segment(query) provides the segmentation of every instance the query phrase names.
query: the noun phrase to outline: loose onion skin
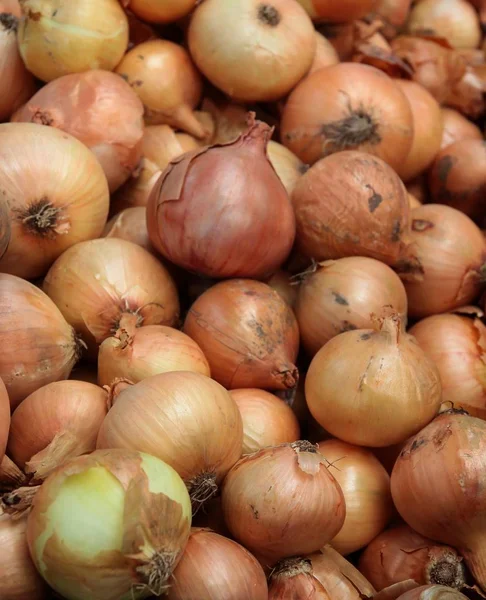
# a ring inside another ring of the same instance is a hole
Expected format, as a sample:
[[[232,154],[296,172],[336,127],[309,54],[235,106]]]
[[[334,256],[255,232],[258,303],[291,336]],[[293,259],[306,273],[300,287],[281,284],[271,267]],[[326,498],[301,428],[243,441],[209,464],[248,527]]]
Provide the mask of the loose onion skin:
[[[219,283],[206,291],[194,302],[187,315],[183,330],[199,344],[209,362],[213,378],[229,389],[256,387],[262,389],[284,389],[296,387],[298,378],[298,371],[294,364],[298,352],[299,338],[298,326],[292,310],[280,296],[266,284],[254,281],[237,279]]]
[[[94,152],[104,170],[111,193],[119,188],[128,178],[135,169],[141,157],[141,144],[143,132],[143,106],[137,95],[124,80],[115,74],[101,70],[93,70],[82,73],[67,75],[50,82],[40,90],[20,109],[11,117],[14,122],[32,122],[55,127],[72,135],[78,139]]]
[[[357,2],[354,0],[345,0],[337,3],[333,0],[297,0],[305,9],[313,20],[320,21],[341,23],[353,21],[362,18],[370,12],[376,4],[376,0],[364,0]]]
[[[303,345],[310,356],[315,355],[320,348],[331,339],[342,332],[357,329],[367,329],[373,326],[372,314],[382,316],[385,307],[391,307],[405,320],[407,313],[407,299],[405,289],[400,279],[388,266],[374,259],[363,257],[349,257],[331,261],[327,261],[317,264],[315,271],[303,276],[303,280],[299,286],[295,310]]]
[[[409,222],[409,207],[406,189],[397,174],[379,158],[357,151],[347,151],[331,155],[317,162],[298,181],[292,195],[292,201],[296,216],[297,231],[296,244],[301,253],[316,260],[354,256],[367,256],[392,265],[400,259],[406,247],[404,234]]]
[[[391,499],[390,484],[390,478],[385,469],[371,451],[334,439],[318,443],[319,451],[331,465],[330,471],[342,489],[346,506],[346,517],[342,528],[330,543],[333,548],[343,555],[349,554],[362,548],[371,542],[386,526],[392,515],[393,504]]]
[[[458,591],[442,585],[432,585],[430,586],[425,586],[411,590],[400,596],[397,600],[467,600],[467,597]]]
[[[481,131],[477,126],[459,112],[450,108],[442,108],[443,120],[444,125],[441,146],[441,150],[456,142],[466,139],[471,139],[482,140],[483,138]]]
[[[36,390],[49,383],[67,378],[80,355],[80,345],[73,329],[66,321],[61,313],[48,296],[37,287],[26,281],[8,274],[0,274],[0,375],[8,391],[11,407],[15,408],[23,399]]]
[[[291,195],[299,178],[306,172],[308,167],[302,163],[302,161],[284,146],[270,139],[267,148],[267,152],[268,158],[282,182],[289,196]]]
[[[170,23],[178,20],[189,14],[196,4],[196,0],[129,0],[125,2],[130,10],[141,19],[150,23]]]
[[[339,485],[329,471],[325,459],[310,442],[301,441],[262,450],[243,458],[230,470],[224,482],[222,492],[222,504],[226,523],[235,538],[271,565],[281,558],[314,552],[329,542],[340,529],[344,521],[345,513],[344,497]]]
[[[122,239],[134,243],[147,250],[153,252],[153,248],[149,239],[146,220],[146,210],[144,206],[138,206],[127,208],[116,215],[106,224],[102,237]]]
[[[6,201],[2,201],[0,204],[0,260],[7,250],[8,246],[10,242],[11,234],[11,228],[10,217],[8,207]]]
[[[178,320],[179,304],[175,284],[164,266],[147,251],[133,243],[114,238],[104,238],[77,244],[69,249],[56,261],[47,274],[44,283],[44,290],[55,303],[66,319],[82,337],[93,355],[100,343],[121,326],[130,324],[141,325],[172,325]]]
[[[245,549],[240,545],[208,529],[193,528],[181,560],[175,570],[171,580],[171,586],[167,596],[168,600],[199,600],[206,598],[213,600],[268,600],[268,591],[265,573],[256,559]]]
[[[113,70],[120,61],[128,45],[128,20],[118,0],[82,0],[75,3],[66,3],[62,0],[23,0],[22,7],[24,16],[19,25],[18,35],[20,52],[28,70],[40,79],[47,82],[67,74],[81,72],[93,69]]]
[[[333,153],[345,150],[359,150],[378,156],[393,168],[398,170],[408,155],[413,143],[413,117],[408,100],[395,82],[381,71],[371,66],[353,63],[340,63],[317,71],[300,82],[290,95],[285,105],[281,125],[281,141],[304,162],[311,165],[321,158]]]
[[[11,419],[10,414],[10,404],[8,394],[5,385],[0,378],[0,464],[4,457],[9,431]]]
[[[249,102],[272,101],[284,97],[310,69],[316,49],[316,40],[313,26],[308,16],[299,4],[291,0],[234,0],[229,3],[225,0],[206,0],[196,8],[192,16],[188,32],[188,43],[191,54],[200,71],[217,87],[230,97]]]

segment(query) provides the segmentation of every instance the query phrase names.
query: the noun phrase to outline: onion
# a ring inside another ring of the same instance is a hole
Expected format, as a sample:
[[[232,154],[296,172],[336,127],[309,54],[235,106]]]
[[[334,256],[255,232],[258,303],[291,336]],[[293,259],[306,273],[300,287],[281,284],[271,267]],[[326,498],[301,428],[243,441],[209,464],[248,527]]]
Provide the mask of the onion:
[[[456,110],[449,108],[442,108],[443,120],[444,125],[441,146],[441,150],[454,143],[467,139],[483,139],[480,129],[473,123]]]
[[[368,544],[384,529],[391,517],[393,507],[390,490],[390,478],[385,469],[371,451],[334,439],[318,443],[319,451],[332,466],[330,470],[343,491],[346,507],[346,517],[342,528],[330,543],[335,550],[342,554],[347,555],[364,547]]]
[[[344,521],[345,513],[344,497],[338,483],[329,472],[327,462],[314,446],[305,440],[266,449],[242,458],[229,472],[224,482],[222,492],[222,502],[225,519],[233,536],[246,547],[268,561],[269,565],[282,558],[316,551],[330,541],[339,531]]]
[[[135,206],[137,207],[127,208],[116,215],[107,223],[103,232],[103,237],[122,239],[136,244],[148,251],[153,251],[148,235],[146,216],[146,210],[144,206]]]
[[[411,590],[400,596],[399,596],[398,600],[467,600],[467,597],[458,591],[442,585],[433,585],[429,586],[425,586]]]
[[[205,137],[205,130],[192,111],[200,101],[202,89],[202,84],[200,76],[193,64],[189,55],[184,48],[170,41],[157,39],[145,42],[134,47],[128,52],[117,67],[116,72],[124,78],[133,88],[143,102],[145,109],[145,119],[148,125],[167,124],[184,130],[198,137]]]
[[[122,58],[128,43],[128,20],[118,0],[80,0],[74,3],[66,3],[62,0],[22,0],[23,17],[19,24],[18,36],[20,53],[29,71],[43,81],[50,81],[64,75],[81,72],[93,69],[113,70]]]
[[[0,205],[0,259],[3,257],[8,248],[10,242],[11,236],[11,225],[9,212],[8,207],[6,202],[1,202]]]
[[[190,500],[182,480],[172,468],[155,457],[141,453],[116,450],[94,452],[90,455],[76,458],[59,469],[44,482],[36,496],[33,508],[28,518],[27,537],[31,555],[38,570],[51,587],[68,600],[77,600],[81,598],[101,598],[144,597],[163,594],[168,588],[167,582],[183,551],[190,532],[191,518]]]
[[[433,202],[449,205],[462,211],[476,221],[482,221],[484,217],[484,197],[486,193],[486,145],[483,139],[465,139],[447,146],[438,154],[429,174],[429,186]]]
[[[8,394],[5,385],[0,378],[0,463],[3,461],[9,433],[10,421],[10,406]]]
[[[411,10],[407,26],[408,31],[413,35],[418,34],[425,34],[445,38],[454,48],[477,48],[481,40],[481,32],[478,14],[467,0],[420,0]]]
[[[8,274],[0,274],[0,375],[7,389],[12,408],[16,407],[21,401],[34,391],[51,382],[67,378],[80,353],[80,344],[73,329],[66,321],[54,303],[39,288],[24,280]]]
[[[184,332],[194,339],[202,349],[210,365],[212,377],[229,389],[250,387],[265,389],[284,389],[296,387],[299,373],[293,363],[297,356],[299,340],[298,326],[292,311],[283,299],[266,284],[248,280],[230,280],[215,285],[202,294],[190,308],[184,324]]]
[[[344,150],[360,150],[377,156],[397,170],[402,164],[412,148],[413,134],[413,116],[407,99],[397,84],[383,72],[367,65],[352,63],[342,63],[317,71],[303,80],[290,95],[283,112],[281,126],[281,141],[302,160],[310,164],[327,155]]]
[[[410,209],[412,210],[421,206],[422,204],[422,202],[412,194],[410,193],[408,193],[408,197]]]
[[[212,116],[215,129],[212,140],[212,144],[222,144],[235,141],[239,136],[247,130],[248,112],[247,108],[243,105],[232,102],[221,94],[222,97],[205,97],[202,103],[202,109]]]
[[[337,51],[328,39],[318,32],[315,32],[316,40],[316,50],[313,62],[309,71],[308,74],[309,75],[322,68],[338,64],[340,61]]]
[[[159,179],[152,192],[147,209],[148,232],[152,243],[161,254],[175,264],[193,272],[211,277],[241,277],[262,278],[271,274],[284,262],[291,250],[295,233],[295,220],[291,204],[284,186],[279,179],[266,154],[266,146],[271,133],[270,127],[251,117],[248,131],[230,144],[213,146],[186,154],[172,162]],[[215,222],[219,227],[216,235]],[[247,177],[250,169],[252,177]]]
[[[289,195],[292,193],[299,178],[306,172],[308,167],[294,154],[284,146],[270,139],[267,148],[267,152],[268,158],[282,182]]]
[[[424,536],[455,547],[463,556],[474,578],[484,591],[486,590],[484,513],[486,497],[482,479],[486,463],[486,452],[484,448],[486,437],[486,422],[453,410],[441,414],[431,423],[407,442],[395,464],[391,479],[392,496],[396,507],[408,525]]]
[[[436,204],[428,204],[416,209],[412,213],[412,221],[410,231],[410,247],[413,251],[413,255],[398,266],[407,291],[409,316],[416,317],[423,317],[442,312],[449,311],[467,304],[476,298],[482,286],[482,268],[486,255],[485,240],[481,231],[466,215],[450,207]]]
[[[359,572],[355,567],[329,546],[326,546],[316,553],[305,557],[297,557],[283,560],[275,568],[270,576],[269,600],[287,600],[291,599],[326,600],[357,600],[368,599],[375,595],[375,591],[371,585]]]
[[[130,10],[139,17],[145,21],[152,23],[170,23],[178,20],[188,15],[195,5],[197,0],[124,0]]]
[[[99,70],[92,70],[83,73],[67,75],[50,82],[40,90],[20,109],[13,115],[12,120],[19,122],[24,121],[53,126],[72,135],[81,141],[94,152],[104,170],[111,193],[129,178],[141,158],[141,143],[143,132],[143,107],[138,97],[126,82],[116,75],[107,71]]]
[[[370,12],[374,7],[376,0],[362,0],[358,2],[355,0],[343,0],[338,3],[333,0],[297,0],[306,10],[312,19],[319,21],[333,22],[340,23],[351,21],[362,18]]]
[[[77,244],[65,252],[50,269],[44,281],[44,289],[59,308],[66,319],[82,337],[93,353],[98,344],[122,327],[132,324],[137,326],[158,324],[173,325],[178,318],[179,304],[175,285],[167,270],[147,251],[133,243],[114,238],[105,238]]]
[[[296,301],[298,288],[291,282],[290,274],[282,270],[278,270],[271,278],[266,281],[267,285],[273,288],[287,303],[290,307],[294,306]]]
[[[108,393],[98,386],[80,381],[62,381],[49,384],[37,390],[23,400],[13,413],[8,444],[9,456],[28,474],[32,474],[36,480],[43,480],[57,467],[71,458],[93,451],[96,447],[96,441],[101,424],[107,412]]]
[[[411,4],[411,0],[378,0],[377,4],[375,4],[375,11],[385,22],[387,26],[386,31],[389,38],[395,37],[397,30],[401,29],[406,22],[409,14]]]
[[[0,191],[7,203],[11,225],[11,239],[7,251],[0,262],[0,271],[26,278],[38,277],[44,274],[57,257],[76,242],[98,237],[101,233],[106,222],[109,205],[109,194],[105,176],[98,162],[90,151],[79,141],[63,132],[37,124],[18,123],[12,124],[0,124]]]
[[[246,101],[272,101],[284,97],[310,69],[316,49],[316,38],[311,21],[301,6],[293,0],[232,0],[207,0],[199,4],[192,16],[188,32],[189,49],[196,64],[203,74],[217,87],[230,97]]]
[[[397,174],[384,161],[363,152],[347,151],[329,156],[319,161],[304,174],[297,183],[292,196],[297,226],[297,247],[303,254],[316,260],[354,256],[368,256],[392,265],[400,259],[406,248],[404,235],[409,219],[409,207],[406,189]]]
[[[465,583],[465,573],[462,557],[458,555],[456,550],[448,546],[444,546],[422,536],[406,525],[402,525],[383,532],[371,542],[361,555],[359,562],[359,569],[378,591],[391,585],[411,578],[421,585],[432,584],[445,585],[452,588],[461,589]]]
[[[0,546],[1,550],[0,571],[0,587],[2,595],[2,600],[47,600],[47,590],[41,578],[37,572],[30,558],[26,537],[26,520],[15,520],[4,516],[0,520]]]
[[[207,529],[193,529],[181,560],[176,568],[170,581],[171,586],[167,596],[168,600],[199,600],[203,597],[214,600],[268,600],[268,591],[266,579],[263,569],[255,558],[239,544]]]
[[[408,181],[418,176],[430,166],[440,149],[443,132],[443,119],[440,106],[433,96],[422,86],[413,81],[401,80],[395,80],[409,101],[412,111],[414,123],[414,131],[412,147],[405,161],[397,170],[403,181]]]
[[[175,329],[159,325],[150,325],[139,329],[131,330],[119,329],[113,337],[109,337],[101,344],[98,357],[98,379],[100,385],[110,385],[116,378],[126,378],[135,383],[154,375],[171,371],[190,371],[210,376],[210,369],[207,361],[201,349],[190,337]]]
[[[309,355],[313,356],[324,344],[343,331],[373,327],[373,315],[380,315],[391,307],[399,314],[402,319],[406,319],[407,309],[407,299],[404,287],[400,279],[389,267],[374,259],[363,257],[350,257],[319,263],[308,273],[303,274],[303,280],[299,288],[295,309],[295,313],[298,320],[302,343]]]
[[[218,491],[218,485],[241,455],[243,434],[241,417],[235,402],[224,388],[214,381],[198,373],[184,372],[167,372],[146,379],[135,385],[127,387],[116,397],[115,402],[101,426],[97,444],[98,448],[123,448],[147,452],[163,460],[172,466],[187,483],[194,506],[198,507]]]
[[[399,443],[418,431],[433,419],[438,412],[441,400],[441,390],[439,374],[435,366],[410,335],[403,332],[399,316],[393,315],[379,320],[379,327],[375,330],[366,329],[346,332],[330,340],[315,356],[308,370],[305,386],[306,399],[312,415],[330,434],[350,443],[363,446],[384,447]]]

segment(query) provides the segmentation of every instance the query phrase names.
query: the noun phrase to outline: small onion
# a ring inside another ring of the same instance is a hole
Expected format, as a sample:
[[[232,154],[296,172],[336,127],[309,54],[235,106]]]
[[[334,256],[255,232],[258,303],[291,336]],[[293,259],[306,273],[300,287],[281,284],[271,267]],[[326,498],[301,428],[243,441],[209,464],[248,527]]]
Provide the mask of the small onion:
[[[306,10],[313,20],[329,22],[343,23],[360,19],[367,15],[375,6],[377,0],[361,0],[357,3],[356,0],[341,0],[339,3],[334,0],[297,0]]]
[[[320,69],[337,64],[340,62],[339,56],[336,50],[329,40],[317,31],[315,32],[316,40],[316,50],[313,62],[307,75],[309,75]]]
[[[237,543],[207,529],[193,528],[183,555],[172,576],[167,600],[200,600],[204,598],[215,600],[268,600],[268,590],[265,574],[259,563],[247,550]]]
[[[44,283],[44,290],[56,304],[66,319],[84,339],[93,353],[97,345],[121,326],[132,324],[137,326],[158,324],[173,325],[178,318],[179,304],[175,284],[164,266],[147,251],[133,243],[114,238],[104,238],[77,244],[69,249],[56,261],[47,274]]]
[[[122,58],[128,43],[128,20],[118,0],[79,0],[67,3],[62,0],[22,0],[23,17],[19,24],[18,36],[20,52],[28,70],[40,79],[47,82],[64,75],[95,69],[113,70]]]
[[[281,125],[281,141],[305,163],[312,164],[322,157],[344,150],[360,150],[377,156],[398,170],[411,150],[413,139],[413,117],[408,100],[396,83],[382,71],[367,65],[352,63],[342,63],[319,70],[302,80],[290,95],[285,105]]]
[[[75,243],[98,237],[102,231],[107,219],[109,204],[108,186],[102,168],[92,153],[77,139],[57,129],[30,123],[9,123],[0,125],[0,193],[7,202],[11,224],[11,240],[6,253],[0,261],[0,271],[26,278],[43,276],[56,258]]]
[[[408,226],[409,218],[409,207],[406,189],[397,174],[381,159],[362,152],[347,151],[334,154],[318,161],[298,181],[292,195],[292,200],[296,216],[297,232],[297,246],[303,254],[316,260],[354,256],[368,256],[392,265],[400,259],[405,249],[404,233]]]
[[[181,479],[172,468],[157,458],[143,453],[118,450],[97,451],[74,459],[53,473],[40,488],[28,518],[27,537],[31,555],[38,570],[51,587],[68,600],[80,600],[88,598],[133,598],[137,600],[153,594],[158,596],[167,591],[169,577],[181,557],[190,532],[191,520],[191,508],[189,496]]]
[[[385,22],[387,26],[387,33],[391,33],[390,37],[394,37],[397,30],[401,29],[406,22],[409,14],[411,4],[411,0],[378,0],[375,6],[375,11]]]
[[[340,553],[346,555],[361,549],[371,542],[386,526],[392,515],[393,506],[390,489],[390,478],[385,469],[371,451],[334,439],[318,443],[319,451],[331,465],[330,470],[343,491],[346,507],[346,517],[342,528],[336,536],[330,542],[331,546]]]
[[[36,480],[43,480],[57,467],[71,458],[93,451],[96,447],[98,433],[108,409],[108,393],[96,385],[80,381],[61,381],[49,384],[37,390],[23,400],[13,413],[8,443],[8,455],[28,474],[32,474]]]
[[[339,335],[329,341],[315,356],[308,370],[305,385],[306,400],[313,416],[330,434],[350,443],[363,446],[382,447],[393,445],[405,440],[430,422],[438,412],[441,400],[441,388],[438,370],[412,337],[402,331],[399,316],[393,315],[380,320],[379,329],[350,331]]]
[[[170,41],[157,39],[148,41],[138,45],[131,49],[117,66],[116,72],[128,82],[139,96],[145,106],[145,120],[149,125],[167,124],[202,138],[206,135],[205,129],[193,114],[193,110],[200,101],[202,89],[202,84],[200,76],[193,64],[189,55],[185,49]]]
[[[473,139],[482,140],[483,138],[481,131],[476,125],[456,110],[449,108],[442,108],[443,118],[443,135],[441,145],[441,150],[454,143],[467,139]]]
[[[49,383],[67,378],[80,355],[80,344],[72,327],[68,324],[59,310],[46,294],[37,287],[26,281],[8,274],[0,274],[0,375],[7,389],[12,408],[16,407],[23,399],[36,390]]]
[[[134,206],[136,207],[126,208],[116,215],[106,224],[102,237],[122,239],[134,243],[147,250],[152,252],[153,248],[150,242],[148,234],[146,218],[146,210],[144,206]]]
[[[184,331],[198,343],[209,362],[213,378],[229,389],[244,388],[279,389],[293,388],[297,384],[298,372],[294,364],[298,352],[299,338],[298,326],[292,310],[280,296],[266,284],[249,280],[230,280],[215,285],[202,294],[190,308],[184,324]]]
[[[178,20],[188,15],[195,5],[197,0],[123,0],[129,9],[136,15],[145,21],[152,23],[170,23]]]
[[[116,75],[107,71],[99,70],[92,70],[83,73],[67,75],[50,82],[40,90],[20,109],[13,115],[12,120],[18,122],[32,122],[55,127],[72,135],[78,139],[94,152],[104,170],[111,193],[129,178],[141,158],[141,143],[143,132],[143,107],[138,97],[126,82]]]
[[[266,281],[267,285],[273,288],[286,302],[290,307],[294,307],[297,297],[298,287],[294,285],[290,278],[290,274],[282,270],[278,270],[271,278]]]
[[[442,585],[431,585],[429,586],[423,586],[409,591],[399,596],[397,600],[468,600],[468,597],[458,591]]]
[[[284,146],[270,139],[267,148],[267,152],[268,158],[290,196],[299,178],[306,172],[308,167],[302,163],[299,158]]]
[[[372,314],[382,316],[383,310],[391,307],[405,320],[407,313],[407,299],[405,289],[400,279],[388,266],[374,259],[363,257],[350,257],[319,263],[311,272],[302,276],[303,280],[299,287],[295,310],[303,345],[308,353],[312,356],[326,343],[335,336],[345,331],[369,328],[373,326]]]
[[[225,519],[232,534],[236,539],[271,565],[281,558],[314,552],[330,541],[342,527],[345,515],[345,506],[343,494],[339,485],[329,471],[327,462],[314,446],[305,440],[266,449],[242,458],[229,472],[224,482],[222,492],[222,502]]]
[[[10,404],[8,394],[5,385],[0,378],[0,463],[3,461],[8,438],[11,419],[10,414]]]

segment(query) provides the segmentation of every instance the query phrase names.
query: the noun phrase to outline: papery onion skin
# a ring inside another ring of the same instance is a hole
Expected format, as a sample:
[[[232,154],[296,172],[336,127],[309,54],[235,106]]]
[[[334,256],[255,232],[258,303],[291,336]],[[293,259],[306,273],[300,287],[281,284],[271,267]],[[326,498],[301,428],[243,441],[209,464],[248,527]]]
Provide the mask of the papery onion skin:
[[[189,371],[198,373],[210,377],[210,367],[201,349],[190,337],[175,329],[160,325],[149,325],[131,331],[122,329],[113,336],[108,338],[101,344],[98,356],[98,379],[100,386],[110,385],[116,378],[126,378],[135,383],[157,374],[172,371]]]
[[[371,542],[385,527],[392,516],[393,506],[390,489],[390,478],[385,469],[371,451],[334,439],[319,442],[318,447],[319,451],[330,464],[330,471],[342,489],[346,506],[346,517],[342,528],[336,536],[330,542],[331,546],[341,554],[346,555],[359,550]]]
[[[170,23],[178,20],[189,14],[196,4],[196,0],[128,0],[127,4],[128,8],[132,11],[139,17],[145,21],[152,23]]]
[[[352,63],[340,63],[317,71],[300,82],[290,95],[285,105],[281,125],[281,141],[305,163],[312,164],[321,158],[333,153],[345,150],[358,150],[376,155],[398,170],[411,149],[413,140],[413,117],[408,100],[393,80],[377,69],[367,65]]]
[[[267,155],[275,170],[290,197],[299,178],[306,172],[308,167],[294,154],[284,146],[270,139],[267,148]]]
[[[68,75],[55,79],[42,88],[20,109],[11,117],[14,122],[31,122],[58,128],[74,136],[94,152],[104,170],[111,193],[126,181],[140,161],[143,130],[143,106],[137,95],[124,80],[115,74],[101,70],[91,70],[86,72]]]
[[[230,2],[223,0],[206,0],[196,8],[192,16],[188,32],[188,42],[190,51],[198,68],[212,83],[230,97],[249,102],[277,100],[285,96],[310,69],[316,49],[316,40],[312,23],[302,7],[292,0],[269,0],[265,3],[258,0],[234,0]]]
[[[0,378],[0,464],[4,457],[9,431],[11,419],[10,414],[10,404],[8,394],[5,385]]]
[[[171,467],[154,457],[143,453],[118,450],[107,450],[76,458],[54,472],[43,484],[36,495],[33,508],[28,517],[27,538],[31,555],[40,573],[53,588],[68,600],[83,600],[90,597],[102,597],[108,600],[131,597],[137,600],[154,593],[160,595],[167,590],[167,581],[181,556],[190,532],[191,520],[191,508],[189,496],[181,479]],[[78,525],[73,524],[72,514],[78,514]],[[72,561],[60,560],[67,555]],[[69,506],[69,514],[65,510],[66,502]]]
[[[433,585],[429,586],[425,586],[411,590],[400,596],[397,600],[467,600],[467,597],[458,591],[445,586],[437,585]]]
[[[113,70],[120,61],[128,45],[128,20],[118,0],[82,0],[75,3],[66,3],[62,0],[23,0],[22,5],[24,17],[20,22],[18,35],[20,52],[28,70],[40,79],[47,82],[67,74],[95,69]]]
[[[106,224],[102,237],[122,239],[136,244],[148,251],[153,252],[153,248],[149,239],[146,220],[146,210],[144,206],[134,206],[136,207],[126,208],[116,215]]]
[[[313,62],[310,69],[307,74],[307,76],[318,70],[336,64],[340,62],[339,56],[333,45],[331,43],[325,36],[316,31],[316,51]]]
[[[451,108],[444,107],[442,109],[444,126],[441,147],[443,149],[456,142],[466,139],[473,139],[482,140],[483,138],[482,134],[479,128],[473,123],[459,112]]]
[[[0,260],[7,250],[8,246],[10,242],[11,234],[11,228],[10,217],[7,202],[2,200],[0,203]]]
[[[409,221],[409,207],[406,189],[397,174],[379,158],[359,151],[347,151],[334,154],[319,161],[306,172],[297,183],[292,196],[297,228],[296,244],[301,253],[310,258],[321,260],[351,256],[367,256],[392,265],[400,259],[406,246],[405,234]]]
[[[325,460],[309,442],[302,441],[262,450],[243,458],[228,472],[222,488],[222,505],[226,522],[235,539],[268,561],[269,565],[282,558],[316,551],[330,541],[339,530],[344,522],[345,508],[344,498],[339,485],[329,471]]]
[[[327,261],[317,264],[315,272],[303,275],[303,279],[299,287],[295,310],[303,346],[311,357],[328,341],[342,332],[357,329],[366,329],[373,326],[372,314],[381,316],[385,307],[392,307],[405,320],[407,313],[407,299],[405,289],[399,277],[386,265],[374,259],[363,257],[349,257],[331,261]]]
[[[266,284],[249,280],[237,279],[219,283],[202,294],[190,308],[184,324],[184,332],[194,339],[202,349],[210,365],[212,377],[228,389],[255,387],[262,389],[284,389],[296,387],[298,379],[298,373],[294,363],[298,352],[299,338],[298,326],[292,310],[279,295]]]
[[[200,600],[204,597],[214,600],[268,600],[268,589],[264,571],[256,559],[245,549],[241,545],[218,534],[208,529],[193,528],[183,555],[173,574],[169,591],[167,596],[168,600]]]
[[[80,355],[80,345],[73,329],[66,321],[54,303],[40,289],[28,282],[12,275],[0,274],[0,376],[6,386],[13,409],[28,395],[48,383],[67,378]]]
[[[340,23],[348,22],[363,18],[366,15],[374,8],[377,0],[362,0],[358,2],[354,0],[345,0],[337,3],[332,0],[297,0],[306,10],[313,20]]]
[[[55,303],[66,319],[82,337],[93,355],[100,343],[127,321],[138,326],[158,324],[171,326],[178,320],[179,304],[176,287],[167,270],[153,255],[135,244],[116,238],[104,238],[77,244],[66,251],[53,265],[47,274],[43,286],[45,291]]]

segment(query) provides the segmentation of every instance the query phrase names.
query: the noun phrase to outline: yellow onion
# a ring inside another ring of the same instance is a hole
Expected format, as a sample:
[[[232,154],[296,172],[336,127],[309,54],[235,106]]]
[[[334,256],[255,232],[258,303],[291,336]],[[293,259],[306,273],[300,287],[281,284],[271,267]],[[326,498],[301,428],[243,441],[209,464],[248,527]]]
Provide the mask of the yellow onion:
[[[268,600],[268,590],[265,574],[259,563],[247,550],[237,543],[208,529],[193,528],[183,555],[170,580],[170,588],[167,596],[167,600],[199,600],[206,598],[213,600]]]
[[[310,69],[307,74],[307,76],[318,70],[325,67],[340,63],[340,60],[338,54],[334,47],[328,39],[318,32],[315,32],[316,40],[316,50],[313,62]]]
[[[267,153],[268,157],[289,195],[291,194],[298,180],[306,171],[308,167],[294,154],[284,146],[270,139],[267,148]]]
[[[331,546],[341,554],[346,555],[361,549],[371,542],[386,526],[392,515],[393,506],[390,489],[390,477],[383,466],[370,450],[362,448],[335,439],[331,439],[318,443],[319,451],[331,465],[330,470],[343,491],[346,507],[346,517],[342,528],[336,536],[330,542]]]
[[[173,325],[178,318],[179,304],[175,285],[167,270],[154,256],[136,244],[115,238],[104,238],[77,244],[69,249],[53,264],[44,281],[44,290],[56,304],[66,319],[82,337],[93,353],[97,345],[121,327],[133,324],[137,326],[158,324]]]
[[[67,249],[78,242],[98,237],[102,231],[107,219],[109,204],[108,186],[102,168],[92,153],[77,139],[57,129],[30,123],[9,123],[0,125],[0,192],[8,207],[11,226],[11,237],[9,247],[0,262],[0,271],[27,278],[43,276],[55,259]]]
[[[72,135],[81,141],[94,152],[104,170],[111,193],[129,178],[141,158],[141,143],[143,132],[143,107],[138,97],[126,82],[116,75],[107,71],[99,70],[91,70],[86,72],[68,75],[55,79],[42,88],[20,109],[12,116],[12,121],[37,123],[58,128]]]
[[[236,540],[255,553],[270,566],[281,558],[314,552],[330,541],[339,531],[343,525],[346,509],[341,488],[329,471],[327,462],[314,445],[306,441],[298,441],[293,443],[265,449],[242,458],[230,471],[224,481],[222,491],[222,503],[224,516],[229,529]]]
[[[101,424],[108,410],[108,395],[106,391],[95,385],[81,381],[62,381],[49,384],[37,390],[23,400],[13,413],[8,443],[8,453],[18,466],[37,480],[45,479],[54,469],[71,458],[93,451],[96,447],[96,441]]]
[[[126,208],[116,215],[106,224],[102,237],[122,239],[134,243],[147,250],[152,252],[153,248],[149,239],[146,220],[146,210],[144,206],[134,206],[136,207]]]
[[[441,150],[456,142],[465,139],[477,139],[482,140],[483,137],[480,128],[456,110],[447,107],[440,109],[442,110],[444,127],[441,145]]]
[[[285,300],[290,307],[294,307],[297,298],[298,286],[291,281],[291,277],[289,273],[283,270],[278,270],[265,282],[272,288]]]
[[[416,197],[413,194],[409,193],[408,192],[408,197],[410,209],[412,210],[421,206],[422,204],[422,202]]]
[[[402,330],[400,319],[396,314],[379,320],[377,328],[349,331],[333,338],[316,354],[308,370],[305,385],[306,400],[313,416],[329,433],[347,442],[361,446],[384,447],[402,442],[428,424],[438,413],[441,400],[441,386],[437,368],[413,338]]]
[[[217,492],[219,483],[241,455],[243,431],[241,417],[237,406],[227,391],[216,382],[201,374],[180,371],[159,374],[127,387],[116,396],[114,404],[101,426],[97,444],[98,448],[123,448],[147,452],[163,460],[173,467],[187,483],[195,509]]]
[[[244,105],[235,103],[230,101],[224,97],[204,97],[202,104],[202,109],[210,115],[214,124],[214,132],[210,143],[217,144],[226,143],[234,141],[243,133],[247,130],[248,110]]]
[[[318,264],[308,273],[304,273],[299,287],[295,310],[303,346],[312,357],[322,346],[339,333],[355,329],[365,329],[373,326],[373,315],[382,316],[384,311],[391,307],[405,320],[407,313],[407,299],[405,289],[400,279],[388,266],[374,259],[363,257],[349,257],[331,261],[326,261]]]
[[[49,585],[67,600],[85,600],[89,598],[103,598],[107,600],[126,598],[141,599],[153,594],[158,596],[167,591],[169,577],[180,559],[190,532],[191,520],[191,508],[189,496],[181,479],[171,467],[155,457],[143,453],[118,450],[107,450],[76,458],[55,471],[40,488],[28,518],[27,537],[31,555],[38,570]]]
[[[9,432],[10,424],[11,420],[10,415],[10,406],[8,394],[5,385],[0,378],[0,464],[3,460]]]
[[[123,3],[136,15],[145,21],[152,23],[170,23],[178,20],[186,16],[192,10],[196,3],[196,0],[123,0]]]
[[[19,24],[18,36],[20,52],[28,70],[40,79],[47,82],[64,75],[95,69],[113,70],[120,61],[128,45],[128,20],[118,0],[79,0],[67,3],[62,0],[22,0],[23,17]]]
[[[26,281],[8,274],[0,274],[0,375],[7,389],[12,408],[16,407],[23,399],[36,390],[49,383],[67,378],[80,355],[80,344],[72,327],[68,324],[59,310],[46,294],[37,287]]]
[[[209,365],[201,349],[190,337],[175,329],[159,325],[150,325],[137,329],[119,329],[114,336],[108,338],[101,344],[98,356],[98,380],[100,385],[110,385],[116,378],[126,378],[135,383],[154,375],[171,371],[189,371],[203,374],[210,377],[210,370]]]
[[[399,596],[397,600],[467,600],[468,597],[458,591],[442,585],[428,585],[413,589]],[[381,600],[377,598],[376,600]]]

